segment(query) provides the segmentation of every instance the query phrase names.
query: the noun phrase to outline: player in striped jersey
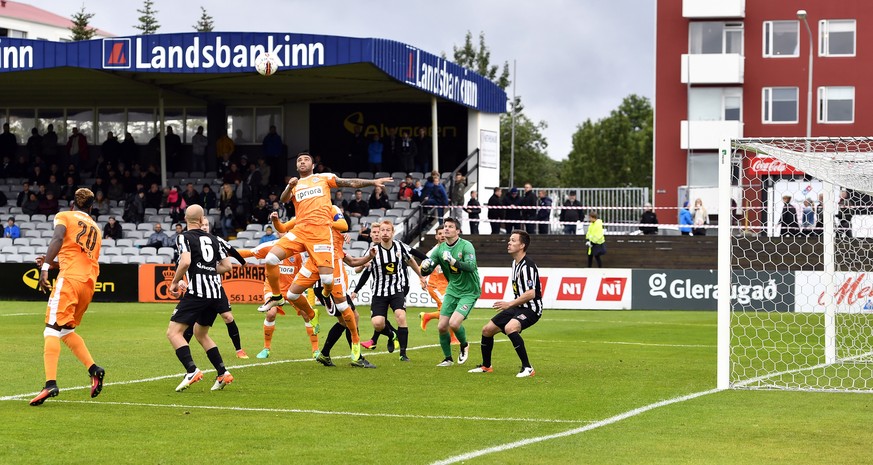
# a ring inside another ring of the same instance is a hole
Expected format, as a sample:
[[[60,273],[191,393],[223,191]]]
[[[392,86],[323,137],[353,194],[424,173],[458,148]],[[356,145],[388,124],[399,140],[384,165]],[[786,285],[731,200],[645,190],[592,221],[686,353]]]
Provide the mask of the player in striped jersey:
[[[167,336],[178,358],[187,372],[180,384],[176,387],[176,391],[183,391],[192,384],[201,380],[203,375],[193,360],[189,346],[183,334],[187,326],[194,326],[194,335],[205,351],[208,358],[217,371],[217,377],[211,390],[220,390],[235,379],[226,369],[217,345],[209,336],[208,332],[218,314],[229,309],[228,300],[221,283],[220,275],[231,270],[232,266],[229,258],[214,236],[200,229],[203,217],[203,209],[198,205],[193,205],[186,208],[185,219],[188,230],[179,236],[177,240],[180,256],[175,275],[169,287],[170,295],[179,296],[181,279],[187,278],[187,286],[171,317],[167,332]]]
[[[542,315],[542,293],[537,265],[526,254],[531,240],[529,234],[522,230],[513,230],[507,245],[507,252],[513,257],[512,272],[512,285],[514,300],[495,302],[494,308],[501,311],[483,327],[481,344],[482,364],[468,372],[475,373],[489,373],[493,371],[491,364],[491,354],[495,335],[500,332],[505,333],[513,345],[522,364],[521,370],[516,376],[520,378],[534,376],[535,371],[529,362],[521,332],[535,324]]]
[[[98,261],[102,244],[102,237],[100,230],[89,215],[94,199],[93,191],[81,187],[75,193],[70,212],[59,212],[54,218],[54,233],[45,255],[36,259],[41,271],[38,286],[41,291],[50,293],[46,314],[44,334],[44,365],[46,381],[44,387],[29,403],[33,406],[41,405],[46,400],[59,394],[56,378],[60,352],[60,341],[64,342],[87,369],[91,380],[91,398],[96,397],[102,389],[105,370],[96,365],[83,339],[75,332],[88,308],[95,291],[95,283],[99,274]],[[60,267],[60,271],[53,290],[48,275],[48,269]]]

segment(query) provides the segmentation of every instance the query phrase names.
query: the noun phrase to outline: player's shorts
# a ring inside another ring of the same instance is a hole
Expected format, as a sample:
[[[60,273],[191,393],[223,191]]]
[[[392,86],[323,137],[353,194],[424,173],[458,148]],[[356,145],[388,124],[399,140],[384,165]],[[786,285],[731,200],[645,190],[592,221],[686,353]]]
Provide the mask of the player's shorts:
[[[463,315],[465,319],[468,317],[479,297],[463,297],[459,298],[451,295],[446,295],[443,300],[443,304],[440,310],[440,315],[451,317],[452,314],[457,312]]]
[[[171,317],[170,321],[191,326],[196,323],[202,326],[212,326],[218,314],[228,310],[226,295],[223,303],[221,299],[196,297],[189,295],[185,295],[179,302],[175,308]]]
[[[56,282],[47,305],[46,324],[74,328],[78,326],[92,299],[95,289],[95,284],[93,280],[82,282],[59,277]]]
[[[521,331],[535,324],[539,319],[541,317],[531,310],[523,307],[512,307],[500,312],[491,319],[491,322],[503,331],[505,330],[505,326],[513,319],[518,320],[521,325]]]
[[[333,272],[333,286],[331,294],[335,303],[344,301],[348,292],[348,275],[344,264],[341,258],[335,258],[332,264]],[[307,260],[305,265],[301,268],[294,280],[294,284],[307,288],[314,287],[320,280],[317,265],[310,260]]]
[[[387,311],[389,307],[394,311],[406,309],[405,300],[405,293],[396,293],[390,296],[373,296],[371,304],[371,318],[379,316],[383,317],[387,317]]]
[[[314,262],[316,267],[330,267],[335,257],[330,226],[327,225],[323,226],[309,226],[305,228],[300,228],[296,227],[291,231],[287,233],[276,242],[275,246],[284,250],[287,257],[297,253],[307,252],[310,255],[308,261]],[[316,230],[325,230],[325,234],[316,234]]]
[[[221,302],[219,304],[217,312],[219,314],[221,314],[232,311],[232,309],[227,296],[223,291],[220,298]]]

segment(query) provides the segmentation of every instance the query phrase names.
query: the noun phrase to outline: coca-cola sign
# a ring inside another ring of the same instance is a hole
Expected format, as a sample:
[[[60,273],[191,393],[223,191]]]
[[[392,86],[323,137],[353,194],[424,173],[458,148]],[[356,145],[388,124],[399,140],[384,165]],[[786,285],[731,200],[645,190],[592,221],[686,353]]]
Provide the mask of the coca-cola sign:
[[[773,175],[803,175],[803,172],[780,160],[772,157],[758,156],[749,159],[749,164],[747,171],[750,176]]]
[[[829,299],[837,313],[873,313],[873,276],[863,272],[836,272],[830,278],[831,283],[830,299],[826,298],[828,291],[828,277],[821,271],[798,271],[796,275],[795,287],[796,301],[796,312],[824,312],[826,303]]]

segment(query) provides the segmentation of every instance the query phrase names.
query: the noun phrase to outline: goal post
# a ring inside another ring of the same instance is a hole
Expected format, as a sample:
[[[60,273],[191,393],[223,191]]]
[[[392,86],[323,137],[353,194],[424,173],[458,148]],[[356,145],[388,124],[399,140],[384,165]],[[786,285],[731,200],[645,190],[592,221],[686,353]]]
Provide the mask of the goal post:
[[[719,152],[718,284],[717,388],[775,389],[873,392],[873,138],[773,138],[723,140]]]

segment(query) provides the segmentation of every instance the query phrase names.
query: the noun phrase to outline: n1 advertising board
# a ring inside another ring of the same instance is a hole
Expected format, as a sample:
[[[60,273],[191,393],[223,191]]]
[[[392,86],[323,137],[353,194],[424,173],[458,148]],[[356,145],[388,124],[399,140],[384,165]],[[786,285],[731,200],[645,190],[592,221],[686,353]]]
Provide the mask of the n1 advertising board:
[[[680,270],[634,270],[632,274],[633,278],[632,307],[636,310],[712,310],[717,309],[718,288],[716,271]],[[795,284],[794,271],[764,271],[746,270],[732,275],[731,290],[731,298],[735,309],[790,312],[795,308]]]
[[[837,313],[873,313],[873,274],[861,272],[835,272],[833,282],[833,292],[832,297]],[[824,273],[820,271],[797,271],[796,275],[795,292],[795,311],[801,313],[825,313],[825,298],[827,286],[824,280]]]

